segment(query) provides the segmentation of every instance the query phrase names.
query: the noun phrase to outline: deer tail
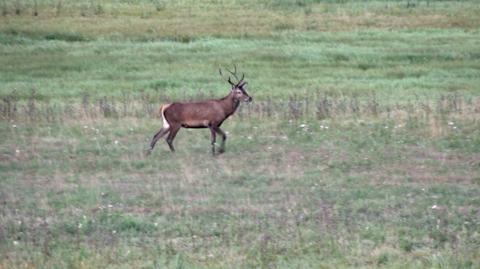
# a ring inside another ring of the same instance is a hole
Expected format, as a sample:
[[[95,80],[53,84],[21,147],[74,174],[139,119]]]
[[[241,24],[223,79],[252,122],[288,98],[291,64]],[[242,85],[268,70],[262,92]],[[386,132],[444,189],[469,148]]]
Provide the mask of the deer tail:
[[[170,125],[166,119],[165,116],[164,111],[172,104],[164,104],[166,105],[162,105],[160,109],[160,113],[162,117],[163,123],[163,128],[167,129],[171,126]]]

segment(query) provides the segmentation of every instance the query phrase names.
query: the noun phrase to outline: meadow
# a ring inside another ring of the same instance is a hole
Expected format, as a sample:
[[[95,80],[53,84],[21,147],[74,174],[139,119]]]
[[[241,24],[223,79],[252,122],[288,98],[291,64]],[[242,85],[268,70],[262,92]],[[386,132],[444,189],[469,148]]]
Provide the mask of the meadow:
[[[480,52],[480,7],[476,1],[319,1],[311,0],[139,1],[5,0],[0,3],[0,239],[0,268],[480,268]],[[149,140],[162,124],[157,111],[161,103],[222,97],[228,93],[229,85],[218,73],[218,69],[235,65],[244,73],[254,103],[241,105],[236,114],[221,126],[228,134],[226,153],[211,157],[209,130],[181,130],[174,143],[178,152],[170,153],[166,144],[160,140],[150,157],[145,155]]]

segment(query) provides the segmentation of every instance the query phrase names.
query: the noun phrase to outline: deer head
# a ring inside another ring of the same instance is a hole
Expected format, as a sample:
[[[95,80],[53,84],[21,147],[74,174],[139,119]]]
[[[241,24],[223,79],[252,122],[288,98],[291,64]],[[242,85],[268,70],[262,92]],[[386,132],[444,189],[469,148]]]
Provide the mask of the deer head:
[[[246,102],[250,102],[254,99],[246,92],[245,86],[248,82],[244,82],[244,73],[242,73],[242,78],[238,79],[236,66],[234,64],[234,70],[233,72],[227,69],[226,70],[235,78],[237,82],[235,84],[232,80],[230,76],[228,76],[228,82],[231,86],[231,95],[232,93],[234,99],[240,101]],[[219,69],[220,74],[223,78],[223,75],[221,69]]]

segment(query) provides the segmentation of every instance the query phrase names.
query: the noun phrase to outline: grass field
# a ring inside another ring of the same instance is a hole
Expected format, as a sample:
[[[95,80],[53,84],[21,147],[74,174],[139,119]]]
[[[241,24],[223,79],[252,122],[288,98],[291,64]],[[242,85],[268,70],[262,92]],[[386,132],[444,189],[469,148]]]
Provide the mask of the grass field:
[[[121,1],[21,0],[0,2],[0,192],[0,268],[480,268],[480,29],[480,7],[476,1],[320,1],[309,0],[255,1]],[[171,154],[162,140],[150,156],[145,157],[145,149],[162,122],[157,114],[160,103],[218,97],[228,94],[228,84],[218,75],[218,67],[230,67],[235,63],[245,74],[254,103],[242,105],[237,113],[222,126],[228,133],[226,154],[211,158],[209,130],[181,130],[175,141],[177,153]]]

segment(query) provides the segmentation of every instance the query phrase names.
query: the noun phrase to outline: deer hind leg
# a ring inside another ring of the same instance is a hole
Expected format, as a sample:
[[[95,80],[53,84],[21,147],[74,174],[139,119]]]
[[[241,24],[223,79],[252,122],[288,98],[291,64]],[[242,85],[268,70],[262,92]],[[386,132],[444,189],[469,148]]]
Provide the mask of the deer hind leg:
[[[169,129],[169,128],[162,127],[153,137],[151,143],[150,142],[150,147],[149,151],[152,151],[155,146],[155,145],[160,138],[164,136],[164,135],[168,133]]]
[[[222,139],[221,145],[220,148],[218,152],[220,153],[224,153],[225,151],[225,142],[227,137],[224,131],[222,130],[218,127],[216,127],[215,130],[217,133],[221,135]]]
[[[175,152],[175,150],[173,146],[173,141],[176,135],[180,128],[179,124],[174,126],[170,126],[170,131],[168,136],[167,137],[166,141],[168,144],[171,151],[171,152]]]

